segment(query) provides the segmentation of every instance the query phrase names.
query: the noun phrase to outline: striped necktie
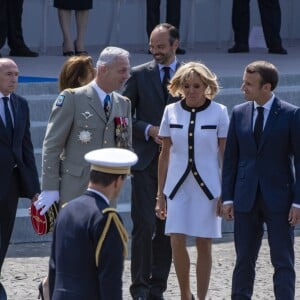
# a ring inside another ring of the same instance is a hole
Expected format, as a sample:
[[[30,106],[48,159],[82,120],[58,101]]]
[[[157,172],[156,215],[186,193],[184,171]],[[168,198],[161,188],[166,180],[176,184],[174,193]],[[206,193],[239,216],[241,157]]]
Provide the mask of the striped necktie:
[[[104,100],[104,110],[107,120],[109,119],[110,111],[111,103],[110,99],[110,95],[107,94]]]

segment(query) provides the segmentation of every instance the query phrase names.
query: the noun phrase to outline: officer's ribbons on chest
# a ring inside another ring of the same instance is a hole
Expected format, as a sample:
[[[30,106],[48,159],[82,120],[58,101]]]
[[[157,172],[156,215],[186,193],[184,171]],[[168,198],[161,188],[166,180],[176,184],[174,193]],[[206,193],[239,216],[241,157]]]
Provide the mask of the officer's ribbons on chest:
[[[128,124],[129,122],[127,117],[123,117],[119,116],[114,118],[115,126],[115,134],[116,146],[122,148],[128,148],[128,139],[129,141],[128,132]]]

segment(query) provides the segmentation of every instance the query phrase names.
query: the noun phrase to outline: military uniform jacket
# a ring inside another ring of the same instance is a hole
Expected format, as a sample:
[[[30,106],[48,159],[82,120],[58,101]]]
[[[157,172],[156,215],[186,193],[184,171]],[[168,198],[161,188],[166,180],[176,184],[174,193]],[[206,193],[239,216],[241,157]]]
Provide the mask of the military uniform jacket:
[[[42,190],[59,190],[61,199],[59,203],[64,203],[79,196],[83,193],[87,186],[89,175],[89,164],[84,160],[84,156],[87,152],[104,147],[117,147],[115,118],[126,117],[128,122],[126,137],[127,143],[127,148],[132,148],[131,104],[128,99],[113,91],[111,99],[112,107],[108,121],[98,95],[91,84],[75,89],[67,89],[60,94],[54,104],[49,120],[43,145],[42,164]]]
[[[114,222],[112,222],[106,234],[100,251],[97,253],[97,247],[107,221],[108,214],[103,215],[102,211],[109,206],[101,196],[91,191],[86,191],[84,195],[70,202],[62,208],[57,219],[55,228],[53,234],[53,240],[50,261],[49,276],[50,298],[54,300],[122,300],[122,276],[124,260],[123,251],[123,244],[117,228]]]

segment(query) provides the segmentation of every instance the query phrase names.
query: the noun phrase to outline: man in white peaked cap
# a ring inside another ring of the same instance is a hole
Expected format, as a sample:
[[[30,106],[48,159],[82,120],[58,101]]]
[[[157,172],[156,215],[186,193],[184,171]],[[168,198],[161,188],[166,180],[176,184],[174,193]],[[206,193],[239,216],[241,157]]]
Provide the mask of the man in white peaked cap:
[[[90,177],[88,188],[84,194],[70,202],[62,208],[57,219],[53,235],[52,251],[50,259],[49,281],[50,287],[50,299],[55,300],[80,300],[84,299],[95,300],[105,299],[116,300],[122,300],[122,276],[124,260],[127,254],[127,233],[122,223],[121,217],[117,214],[116,210],[110,207],[110,201],[117,197],[126,177],[130,172],[130,167],[136,163],[138,159],[136,154],[129,150],[117,148],[106,148],[89,152],[85,156],[85,160],[91,164]]]

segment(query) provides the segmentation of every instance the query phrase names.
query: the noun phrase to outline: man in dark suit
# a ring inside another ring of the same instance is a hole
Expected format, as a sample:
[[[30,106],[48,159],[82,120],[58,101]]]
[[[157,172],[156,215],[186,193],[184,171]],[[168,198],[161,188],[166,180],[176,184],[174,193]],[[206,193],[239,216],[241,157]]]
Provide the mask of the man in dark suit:
[[[258,0],[258,3],[261,19],[266,44],[268,48],[268,52],[272,54],[287,54],[287,50],[283,48],[281,39],[280,35],[281,23],[281,10],[279,0]],[[232,13],[232,25],[234,32],[234,39],[235,43],[233,47],[227,50],[230,53],[234,53],[249,52],[249,47],[248,43],[250,26],[250,9],[249,4],[250,0],[233,0]]]
[[[0,167],[0,176],[1,180],[0,185],[0,274],[5,257],[13,228],[19,196],[29,198],[35,201],[40,190],[38,176],[35,163],[33,147],[31,140],[29,109],[27,101],[14,93],[17,85],[19,72],[18,68],[14,61],[4,58],[0,58]],[[0,296],[3,288],[0,282]]]
[[[255,265],[264,232],[264,223],[267,228],[271,259],[274,269],[274,292],[276,300],[293,300],[295,295],[294,249],[294,227],[300,220],[300,137],[299,133],[300,123],[300,112],[299,108],[277,98],[273,93],[278,81],[278,73],[276,67],[270,63],[263,61],[256,61],[247,66],[244,73],[242,88],[247,102],[236,106],[232,113],[223,162],[222,185],[223,214],[228,221],[234,219],[234,238],[237,258],[232,281],[232,299],[237,300],[251,299],[255,276]]]
[[[150,38],[150,36],[153,30],[160,22],[160,8],[161,0],[147,0],[147,10],[146,8],[147,14],[147,23],[146,25],[148,38]],[[179,30],[180,26],[181,4],[181,0],[167,0],[166,15],[166,22],[173,25],[174,26]],[[177,55],[178,54],[184,54],[187,52],[183,49],[178,47],[176,50]]]
[[[12,56],[33,57],[37,57],[38,53],[30,50],[26,45],[23,37],[22,22],[23,4],[23,0],[1,0],[0,3],[0,50],[4,45],[7,38],[8,45],[11,49],[9,55]]]
[[[87,191],[81,196],[71,201],[62,208],[57,219],[54,232],[50,262],[49,282],[50,290],[50,299],[55,300],[122,300],[122,276],[124,259],[127,255],[127,233],[116,210],[109,207],[111,200],[117,197],[126,177],[130,172],[130,168],[137,160],[136,154],[126,149],[112,148],[103,149],[91,151],[85,155],[85,160],[91,164],[90,179]]]
[[[166,78],[165,67],[169,67],[166,72],[172,77],[179,65],[175,56],[178,45],[178,30],[170,24],[164,23],[155,27],[150,36],[149,46],[154,60],[133,68],[131,75],[122,93],[131,100],[133,119],[133,148],[139,157],[139,162],[133,167],[131,216],[133,220],[131,266],[132,283],[130,290],[134,299],[147,299],[149,293],[149,299],[163,299],[163,292],[165,291],[171,262],[171,250],[169,237],[164,235],[164,221],[155,217],[155,210],[157,186],[157,168],[159,152],[161,141],[158,137],[158,132],[165,105],[176,100],[169,95],[163,84]]]

